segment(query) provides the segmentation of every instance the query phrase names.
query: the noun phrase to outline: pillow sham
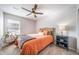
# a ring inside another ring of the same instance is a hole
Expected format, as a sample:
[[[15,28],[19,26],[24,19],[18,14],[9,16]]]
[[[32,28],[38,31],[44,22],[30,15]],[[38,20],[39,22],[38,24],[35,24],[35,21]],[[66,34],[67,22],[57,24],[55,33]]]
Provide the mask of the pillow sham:
[[[46,30],[44,30],[43,33],[44,35],[48,35],[48,31]]]

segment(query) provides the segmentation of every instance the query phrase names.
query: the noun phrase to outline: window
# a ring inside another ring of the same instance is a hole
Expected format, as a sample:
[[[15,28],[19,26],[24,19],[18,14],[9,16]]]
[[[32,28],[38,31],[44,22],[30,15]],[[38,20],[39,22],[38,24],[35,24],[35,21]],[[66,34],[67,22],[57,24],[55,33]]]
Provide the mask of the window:
[[[18,34],[16,35],[20,34],[20,21],[9,19],[7,21],[7,32],[11,33],[12,34]]]

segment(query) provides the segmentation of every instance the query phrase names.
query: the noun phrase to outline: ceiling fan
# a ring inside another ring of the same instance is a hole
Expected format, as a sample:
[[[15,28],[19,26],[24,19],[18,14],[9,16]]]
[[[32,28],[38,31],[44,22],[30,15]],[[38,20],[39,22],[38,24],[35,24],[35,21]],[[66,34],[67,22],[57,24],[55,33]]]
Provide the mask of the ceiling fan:
[[[26,15],[28,16],[32,14],[33,14],[35,18],[37,17],[36,14],[42,15],[44,14],[40,12],[36,12],[38,5],[36,3],[33,8],[30,10],[27,9],[23,7],[21,7],[22,9],[29,12],[30,13]]]

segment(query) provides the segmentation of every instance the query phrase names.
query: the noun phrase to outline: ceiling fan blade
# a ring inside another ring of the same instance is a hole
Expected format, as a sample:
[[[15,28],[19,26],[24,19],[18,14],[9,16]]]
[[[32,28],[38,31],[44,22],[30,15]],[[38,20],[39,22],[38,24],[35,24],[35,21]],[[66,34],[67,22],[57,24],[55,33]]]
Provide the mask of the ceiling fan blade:
[[[29,14],[26,15],[28,16],[32,14],[33,13],[29,13]]]
[[[27,11],[31,12],[33,12],[23,7],[21,7],[22,9]]]
[[[36,3],[32,9],[32,11],[35,11],[37,9],[37,5]]]
[[[34,13],[37,14],[41,14],[42,15],[44,13],[36,12]]]
[[[37,8],[37,4],[35,4],[34,7],[35,11]]]

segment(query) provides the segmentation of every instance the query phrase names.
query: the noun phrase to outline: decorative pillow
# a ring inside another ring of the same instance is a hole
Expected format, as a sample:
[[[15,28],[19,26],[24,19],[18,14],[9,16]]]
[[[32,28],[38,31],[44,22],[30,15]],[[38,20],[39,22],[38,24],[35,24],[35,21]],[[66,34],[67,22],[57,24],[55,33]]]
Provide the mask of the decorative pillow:
[[[37,33],[40,35],[44,35],[44,33],[42,32]]]
[[[44,35],[48,35],[48,31],[46,30],[43,31]]]

